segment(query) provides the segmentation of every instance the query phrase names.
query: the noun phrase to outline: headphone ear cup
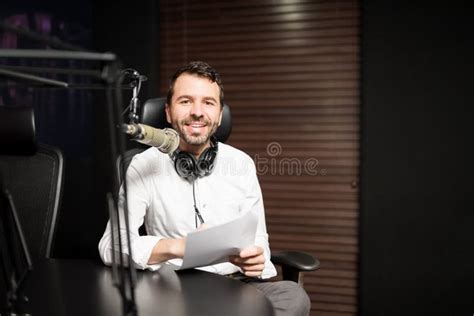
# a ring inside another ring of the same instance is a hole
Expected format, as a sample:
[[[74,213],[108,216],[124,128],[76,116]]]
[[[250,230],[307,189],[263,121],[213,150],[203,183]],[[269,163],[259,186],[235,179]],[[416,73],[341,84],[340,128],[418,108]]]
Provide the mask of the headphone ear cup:
[[[190,181],[194,180],[197,176],[196,172],[197,168],[197,162],[195,158],[192,154],[185,152],[180,152],[176,155],[174,163],[175,169],[179,176],[180,176],[185,179]]]
[[[215,147],[210,147],[203,152],[199,159],[197,163],[197,172],[200,178],[201,177],[206,176],[210,174],[213,171],[214,167],[214,161],[216,157],[217,153]]]

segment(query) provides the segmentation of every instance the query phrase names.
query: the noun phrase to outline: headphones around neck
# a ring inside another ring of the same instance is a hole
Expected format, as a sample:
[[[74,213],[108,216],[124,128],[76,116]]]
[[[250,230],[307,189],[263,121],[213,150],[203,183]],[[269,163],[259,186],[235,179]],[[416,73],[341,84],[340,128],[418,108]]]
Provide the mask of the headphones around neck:
[[[205,149],[197,160],[194,155],[188,152],[182,151],[178,149],[173,152],[170,156],[174,163],[175,169],[179,176],[189,181],[193,181],[197,178],[206,176],[212,173],[214,166],[214,162],[217,155],[218,149],[218,142],[216,137],[212,136],[211,139],[211,144],[209,148]]]

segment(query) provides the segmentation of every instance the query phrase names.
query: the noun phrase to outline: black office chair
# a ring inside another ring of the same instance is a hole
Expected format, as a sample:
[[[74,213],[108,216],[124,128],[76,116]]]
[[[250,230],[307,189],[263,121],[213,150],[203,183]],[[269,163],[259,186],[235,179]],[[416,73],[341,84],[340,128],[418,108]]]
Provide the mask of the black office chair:
[[[62,191],[64,165],[62,153],[54,147],[42,144],[37,144],[35,136],[34,111],[31,107],[13,107],[1,106],[0,111],[0,175],[4,188],[8,190],[13,200],[31,257],[33,264],[39,259],[51,257],[57,223]]]
[[[319,261],[309,254],[304,252],[294,251],[289,251],[276,254],[272,254],[271,261],[276,264],[281,266],[282,270],[282,275],[284,280],[291,280],[303,286],[303,281],[301,272],[315,270],[319,268]],[[144,103],[141,109],[140,119],[140,123],[159,128],[171,128],[170,124],[166,120],[165,108],[166,98],[157,98],[148,100]],[[218,140],[223,143],[228,139],[232,130],[232,120],[230,110],[228,106],[224,104],[221,124],[215,134]],[[126,170],[134,155],[143,151],[149,147],[140,147],[126,151],[123,161]],[[122,160],[119,158],[117,165],[120,174]]]

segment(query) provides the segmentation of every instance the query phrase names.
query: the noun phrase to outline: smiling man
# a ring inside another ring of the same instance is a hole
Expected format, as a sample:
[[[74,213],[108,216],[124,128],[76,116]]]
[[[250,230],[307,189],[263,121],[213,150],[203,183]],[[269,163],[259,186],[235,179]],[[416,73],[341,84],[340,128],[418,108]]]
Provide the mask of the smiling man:
[[[291,281],[269,282],[264,281],[276,275],[276,270],[271,262],[261,190],[259,185],[253,160],[245,153],[231,146],[218,142],[213,136],[221,122],[224,99],[224,90],[218,72],[205,62],[192,62],[179,69],[172,78],[167,97],[166,116],[168,121],[180,136],[179,148],[169,156],[152,147],[134,157],[127,171],[129,223],[131,234],[132,260],[137,268],[157,270],[170,259],[184,258],[186,235],[196,229],[202,229],[201,224],[212,226],[223,224],[235,219],[247,212],[254,212],[258,218],[255,244],[243,250],[237,255],[229,257],[229,261],[201,268],[207,271],[239,278],[253,285],[271,301],[277,315],[308,315],[310,307],[309,297],[299,285]],[[99,245],[99,252],[104,263],[111,264],[112,252],[110,224],[109,222]],[[148,234],[141,237],[137,231],[144,222]],[[120,192],[119,208],[123,210],[123,191]],[[229,169],[226,163],[238,168]],[[124,253],[129,253],[125,246]]]

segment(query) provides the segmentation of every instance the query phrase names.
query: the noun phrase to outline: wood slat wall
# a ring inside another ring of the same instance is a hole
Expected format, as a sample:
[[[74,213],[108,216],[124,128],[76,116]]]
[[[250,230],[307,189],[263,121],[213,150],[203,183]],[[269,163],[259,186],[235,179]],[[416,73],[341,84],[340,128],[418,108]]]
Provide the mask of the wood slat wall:
[[[358,199],[359,135],[359,5],[357,0],[339,1],[271,0],[241,1],[223,0],[189,1],[181,0],[162,0],[160,4],[160,77],[169,79],[177,67],[191,60],[204,60],[214,66],[222,75],[226,101],[231,107],[234,123],[229,143],[243,150],[255,158],[265,202],[267,222],[272,251],[291,250],[307,251],[321,260],[321,270],[305,274],[305,288],[312,300],[312,315],[355,315],[357,310]],[[160,89],[163,96],[167,88],[167,83],[164,79]]]

